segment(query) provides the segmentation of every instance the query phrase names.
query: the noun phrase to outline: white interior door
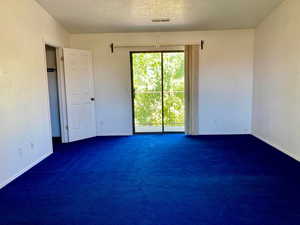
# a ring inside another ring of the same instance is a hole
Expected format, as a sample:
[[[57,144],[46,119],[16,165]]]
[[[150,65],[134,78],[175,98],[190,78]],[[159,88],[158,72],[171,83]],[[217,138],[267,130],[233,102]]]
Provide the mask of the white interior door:
[[[65,78],[66,99],[67,107],[67,114],[68,126],[69,140],[70,142],[84,139],[96,136],[95,108],[94,89],[94,82],[92,68],[92,55],[90,51],[81,50],[73,49],[68,49],[64,48],[63,51],[64,62]]]

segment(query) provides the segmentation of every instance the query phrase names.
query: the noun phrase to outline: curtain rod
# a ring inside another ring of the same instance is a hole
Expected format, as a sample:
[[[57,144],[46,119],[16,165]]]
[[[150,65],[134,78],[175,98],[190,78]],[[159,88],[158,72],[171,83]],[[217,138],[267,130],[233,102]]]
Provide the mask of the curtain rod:
[[[114,50],[118,48],[132,48],[145,47],[143,48],[150,47],[181,47],[185,45],[186,44],[177,44],[161,45],[146,45],[142,46],[142,45],[137,46],[139,45],[134,46],[124,45],[114,45],[114,43],[111,43],[110,45],[111,53],[114,53]],[[204,42],[202,39],[200,43],[201,50],[205,49],[204,48]]]

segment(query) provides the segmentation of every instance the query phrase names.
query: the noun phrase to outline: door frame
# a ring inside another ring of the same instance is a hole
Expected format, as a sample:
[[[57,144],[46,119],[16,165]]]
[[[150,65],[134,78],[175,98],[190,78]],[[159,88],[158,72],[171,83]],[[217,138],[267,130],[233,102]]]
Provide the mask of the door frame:
[[[68,127],[67,112],[67,108],[65,91],[64,63],[63,65],[63,47],[55,43],[50,42],[43,40],[42,43],[42,48],[44,60],[44,76],[46,80],[47,92],[47,101],[48,103],[50,99],[49,95],[48,88],[47,65],[46,46],[49,46],[55,48],[56,52],[57,73],[58,91],[59,110],[60,120],[61,139],[62,143],[68,143],[69,141]],[[49,123],[50,130],[50,134],[52,133],[51,124],[50,106],[49,104],[47,112],[48,111],[47,115]]]
[[[183,50],[150,50],[148,51],[131,51],[129,52],[130,56],[130,63],[131,83],[131,92],[132,112],[132,126],[133,134],[177,134],[175,133],[181,134],[185,132],[183,131],[184,132],[174,131],[175,132],[169,131],[164,131],[164,112],[163,108],[162,109],[162,132],[136,132],[135,126],[135,122],[134,97],[134,83],[133,64],[133,54],[140,53],[161,53],[161,62],[162,64],[161,69],[162,89],[162,93],[164,88],[163,83],[163,53],[170,53],[175,52],[173,53],[180,52],[186,52]],[[164,104],[164,99],[162,95],[162,107],[163,107]]]

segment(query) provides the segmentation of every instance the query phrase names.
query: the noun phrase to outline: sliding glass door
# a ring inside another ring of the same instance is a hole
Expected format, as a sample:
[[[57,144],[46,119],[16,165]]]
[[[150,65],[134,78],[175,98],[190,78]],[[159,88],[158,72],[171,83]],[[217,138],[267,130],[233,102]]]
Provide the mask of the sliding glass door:
[[[175,51],[173,52],[131,52],[131,59],[132,81],[133,113],[134,129],[135,133],[152,133],[175,132],[184,132],[184,51]]]

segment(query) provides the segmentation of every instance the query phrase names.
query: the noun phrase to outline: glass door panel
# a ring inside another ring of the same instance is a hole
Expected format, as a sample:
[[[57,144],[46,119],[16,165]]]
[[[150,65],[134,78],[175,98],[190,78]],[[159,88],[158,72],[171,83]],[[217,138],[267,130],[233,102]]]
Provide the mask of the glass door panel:
[[[163,131],[162,118],[162,74],[161,53],[132,53],[132,73],[133,77],[134,117],[134,125],[136,133],[161,132]]]
[[[184,117],[185,113],[184,106],[184,70],[185,66],[184,57],[184,52],[164,52],[163,55],[163,106],[164,132],[184,132]]]

